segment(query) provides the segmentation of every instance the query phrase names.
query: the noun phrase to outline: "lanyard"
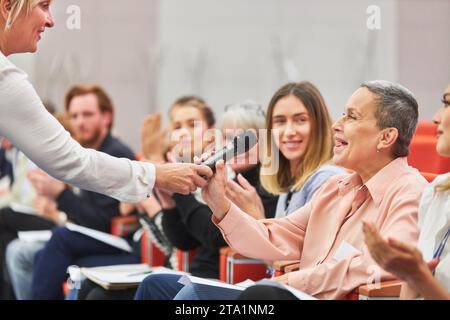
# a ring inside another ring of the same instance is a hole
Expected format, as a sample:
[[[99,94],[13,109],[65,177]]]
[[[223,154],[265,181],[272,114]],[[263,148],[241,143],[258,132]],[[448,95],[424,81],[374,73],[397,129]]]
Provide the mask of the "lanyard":
[[[289,206],[293,193],[291,190],[287,195],[285,203],[285,212],[287,215]]]
[[[441,255],[444,249],[448,238],[449,238],[450,232],[450,228],[449,228],[446,234],[442,240],[433,256],[433,259],[440,258]]]

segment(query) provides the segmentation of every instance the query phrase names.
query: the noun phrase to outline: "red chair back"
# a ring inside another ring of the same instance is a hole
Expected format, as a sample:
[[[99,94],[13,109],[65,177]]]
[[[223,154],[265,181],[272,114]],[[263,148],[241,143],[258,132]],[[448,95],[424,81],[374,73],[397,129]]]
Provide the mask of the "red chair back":
[[[141,260],[143,263],[147,263],[148,265],[156,267],[157,266],[164,266],[166,258],[165,254],[150,240],[146,232],[144,232],[141,239]]]
[[[437,176],[437,174],[426,172],[421,172],[421,174],[430,184]]]
[[[178,248],[176,252],[178,263],[178,267],[179,271],[188,272],[189,272],[189,268],[190,264],[195,256],[196,256],[196,250],[184,251],[179,249]]]
[[[437,141],[435,136],[417,135],[413,137],[410,147],[410,154],[408,158],[408,163],[422,172],[427,172],[437,174],[441,174],[446,173],[450,171],[450,158],[446,158],[439,155],[436,150],[436,145]]]

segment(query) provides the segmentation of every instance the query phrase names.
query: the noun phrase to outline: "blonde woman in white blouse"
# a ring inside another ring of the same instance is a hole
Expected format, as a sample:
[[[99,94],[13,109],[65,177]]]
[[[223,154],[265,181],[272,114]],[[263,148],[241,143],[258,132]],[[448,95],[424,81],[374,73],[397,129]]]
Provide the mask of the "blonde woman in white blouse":
[[[387,271],[405,281],[401,293],[401,299],[413,299],[421,297],[427,299],[450,299],[450,240],[448,240],[450,233],[450,172],[439,176],[424,191],[419,211],[419,222],[420,232],[418,248],[390,239],[382,239],[373,225],[365,224],[364,229],[367,244],[374,259]],[[444,94],[442,102],[443,106],[434,117],[434,121],[437,125],[437,150],[440,155],[450,157],[450,84]]]
[[[187,194],[206,184],[205,178],[212,176],[212,172],[208,167],[191,164],[170,164],[158,165],[115,158],[103,153],[81,147],[46,110],[34,89],[27,79],[27,75],[9,61],[6,56],[17,53],[35,52],[43,31],[54,26],[54,21],[50,11],[51,0],[0,0],[0,135],[7,138],[30,159],[41,168],[56,178],[83,189],[103,193],[125,202],[137,202],[147,197],[155,185],[163,189],[178,193]],[[45,194],[45,185],[39,175],[30,177],[38,193]]]

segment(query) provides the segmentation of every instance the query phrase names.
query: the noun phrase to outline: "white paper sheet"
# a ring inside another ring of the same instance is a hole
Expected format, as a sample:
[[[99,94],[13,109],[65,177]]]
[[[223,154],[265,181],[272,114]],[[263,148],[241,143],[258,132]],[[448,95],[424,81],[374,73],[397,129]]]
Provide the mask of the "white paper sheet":
[[[256,281],[256,285],[260,284],[263,285],[267,285],[274,286],[280,288],[284,288],[284,289],[289,291],[300,300],[318,300],[318,299],[306,293],[288,285],[285,285],[275,281],[268,279],[264,279],[257,282]]]
[[[80,233],[112,246],[128,252],[132,252],[132,249],[128,242],[121,238],[107,233],[73,224],[74,223],[68,223],[65,225],[69,230]]]
[[[217,280],[206,279],[188,275],[184,275],[184,276],[180,278],[178,282],[184,285],[187,285],[192,283],[205,285],[218,287],[222,288],[233,289],[237,290],[242,291],[246,289],[246,287],[242,286],[229,284],[227,283],[221,282]]]
[[[344,240],[340,245],[335,253],[333,257],[334,260],[338,262],[345,258],[349,256],[353,256],[356,254],[361,254],[361,251],[352,246],[351,244]]]
[[[187,285],[192,283],[212,286],[217,287],[242,291],[251,286],[260,284],[263,285],[271,285],[277,287],[283,288],[289,291],[294,295],[301,300],[319,300],[312,296],[294,288],[290,286],[284,285],[281,284],[272,280],[266,279],[256,282],[248,279],[240,283],[234,285],[214,280],[206,279],[188,275],[184,275],[186,276],[181,277],[178,282],[184,285]]]
[[[38,213],[34,208],[20,204],[15,202],[11,202],[10,205],[10,207],[13,211],[25,214],[34,215],[38,215]]]
[[[52,232],[49,230],[44,230],[42,231],[19,231],[18,234],[18,238],[23,241],[28,242],[36,242],[40,241],[44,242],[49,240],[52,236]]]
[[[186,273],[173,270],[163,267],[151,267],[146,264],[130,264],[126,265],[120,265],[86,268],[81,268],[81,273],[86,277],[105,288],[112,288],[123,285],[137,285],[145,279],[149,274],[158,273],[166,273],[184,274]]]
[[[146,264],[133,264],[131,265],[118,265],[101,267],[85,268],[81,268],[81,273],[90,279],[96,279],[100,282],[105,283],[135,283],[140,282],[152,272],[152,268]]]

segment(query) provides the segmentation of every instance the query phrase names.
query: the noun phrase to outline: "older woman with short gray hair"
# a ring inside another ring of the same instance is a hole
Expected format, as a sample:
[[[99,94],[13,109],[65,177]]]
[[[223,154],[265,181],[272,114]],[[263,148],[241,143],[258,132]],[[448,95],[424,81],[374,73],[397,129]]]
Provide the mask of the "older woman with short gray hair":
[[[228,244],[239,253],[248,257],[272,261],[277,260],[300,260],[300,269],[271,279],[280,283],[288,285],[321,299],[342,299],[359,286],[370,283],[375,278],[381,281],[392,279],[392,275],[381,269],[372,258],[364,242],[364,237],[361,231],[363,220],[374,223],[379,230],[382,237],[393,237],[407,243],[415,243],[418,238],[417,216],[420,198],[427,183],[417,170],[410,167],[407,162],[408,147],[418,120],[418,104],[410,91],[400,85],[384,81],[371,81],[361,85],[347,101],[344,114],[333,126],[335,146],[333,160],[335,164],[350,169],[353,173],[335,176],[329,179],[308,203],[285,218],[258,220],[253,219],[225,197],[226,187],[226,173],[223,162],[216,164],[216,173],[203,190],[203,198],[214,213],[213,220],[222,232]],[[268,288],[249,289],[248,294],[263,290],[272,291],[273,287]],[[228,299],[239,296],[241,292],[237,291],[234,296],[228,292],[223,293]]]
[[[257,145],[247,153],[248,157],[245,155],[238,156],[231,160],[228,167],[229,180],[227,184],[227,189],[226,196],[243,210],[256,219],[261,219],[267,217],[273,217],[276,207],[277,198],[268,194],[261,185],[259,177],[260,172],[259,153],[259,146]],[[258,135],[260,129],[265,129],[265,113],[261,105],[252,100],[245,100],[225,107],[225,111],[219,122],[219,126],[224,136],[225,143],[232,140],[236,134],[249,129],[255,130]]]
[[[377,96],[376,101],[376,106],[375,117],[377,120],[377,126],[382,129],[392,127],[397,129],[398,133],[398,137],[393,150],[393,157],[405,157],[409,155],[409,146],[416,129],[418,118],[418,105],[412,93],[407,89],[401,85],[386,81],[380,80],[365,82],[360,87],[365,88]]]

